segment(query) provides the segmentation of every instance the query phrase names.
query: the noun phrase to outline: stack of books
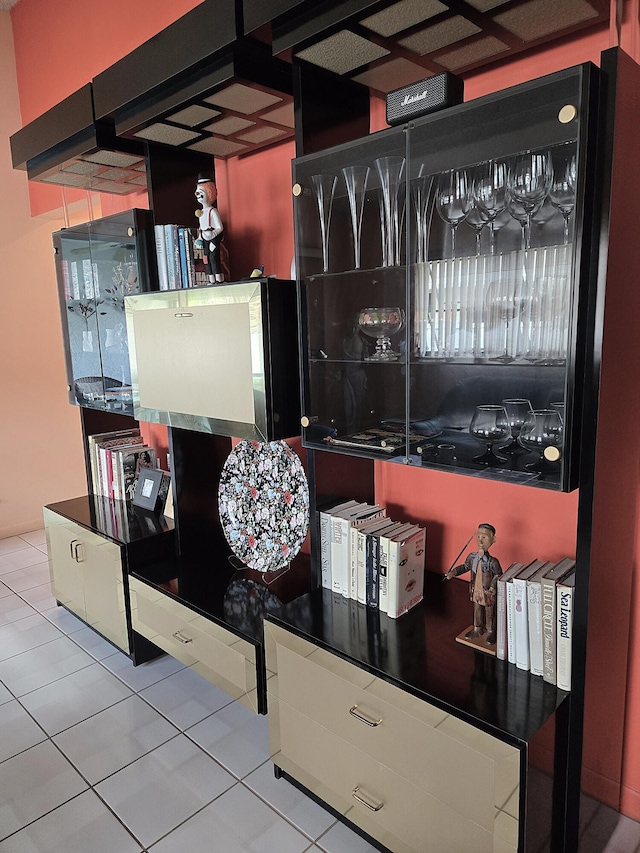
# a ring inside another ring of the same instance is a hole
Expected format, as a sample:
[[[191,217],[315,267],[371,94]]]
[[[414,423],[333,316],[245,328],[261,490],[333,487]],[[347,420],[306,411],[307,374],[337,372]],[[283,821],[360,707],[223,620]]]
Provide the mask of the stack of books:
[[[386,614],[392,618],[397,618],[423,600],[426,532],[420,525],[395,521],[387,517],[386,508],[352,500],[319,512],[319,525],[322,586]]]
[[[195,238],[191,229],[169,224],[167,225],[155,225],[154,229],[160,290],[170,290],[201,286],[209,284],[207,273],[199,268],[198,262],[202,257],[202,251],[195,248]]]
[[[565,690],[571,690],[572,616],[575,575],[575,560],[567,557],[557,563],[535,560],[528,564],[514,563],[498,578],[496,600],[497,640],[496,654],[499,659],[504,659]]]
[[[140,467],[156,468],[156,451],[152,446],[145,444],[139,429],[133,428],[126,430],[114,431],[90,435],[88,439],[88,450],[92,493],[109,498],[121,500],[131,500],[134,495]]]

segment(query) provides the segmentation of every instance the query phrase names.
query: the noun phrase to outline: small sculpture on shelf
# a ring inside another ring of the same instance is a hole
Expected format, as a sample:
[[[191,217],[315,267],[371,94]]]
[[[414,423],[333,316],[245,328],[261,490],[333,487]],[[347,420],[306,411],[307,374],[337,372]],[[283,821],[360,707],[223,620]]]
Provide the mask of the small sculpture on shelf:
[[[209,175],[202,173],[198,176],[195,194],[196,200],[203,206],[195,212],[199,223],[198,239],[196,241],[196,248],[203,248],[203,261],[208,278],[211,283],[224,281],[221,258],[221,246],[224,228],[216,206],[217,196],[216,184]]]
[[[499,561],[489,553],[489,548],[496,542],[496,531],[493,525],[486,523],[480,523],[475,534],[478,550],[469,553],[462,564],[452,567],[443,577],[447,580],[470,571],[470,599],[473,603],[473,625],[455,639],[459,641],[489,652],[495,652],[496,637],[496,603],[497,579],[503,573]]]

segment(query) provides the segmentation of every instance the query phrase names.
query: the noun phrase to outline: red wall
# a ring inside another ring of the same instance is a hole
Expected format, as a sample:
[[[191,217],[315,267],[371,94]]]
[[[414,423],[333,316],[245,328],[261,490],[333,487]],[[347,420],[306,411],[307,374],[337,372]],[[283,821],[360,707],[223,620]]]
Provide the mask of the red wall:
[[[427,522],[429,530],[428,557],[430,569],[446,570],[479,521],[491,521],[498,529],[497,554],[504,566],[513,560],[552,559],[574,554],[578,494],[558,495],[533,489],[481,482],[472,478],[410,469],[385,463],[376,464],[377,499],[387,504],[394,515]],[[23,122],[30,121],[193,6],[193,0],[138,0],[134,5],[117,0],[105,5],[94,0],[22,0],[12,12],[18,80]],[[264,262],[266,272],[288,278],[293,246],[290,160],[293,155],[292,143],[285,143],[262,152],[217,166],[220,206],[225,223],[233,277],[244,276],[255,266]],[[619,802],[623,732],[620,724],[607,725],[607,707],[598,700],[603,693],[611,701],[624,703],[628,613],[622,612],[632,597],[627,589],[621,612],[617,613],[613,593],[602,581],[607,537],[601,536],[594,552],[598,560],[597,591],[608,603],[594,620],[590,646],[585,777],[589,792],[618,808]],[[573,41],[560,43],[549,49],[470,76],[465,84],[468,99],[587,60],[598,62],[600,51],[609,46],[609,31],[604,29]],[[632,653],[626,731],[625,772],[621,802],[631,816],[640,819],[640,771],[633,759],[640,744],[640,690],[633,692],[633,681],[640,683],[640,660]],[[600,528],[615,535],[618,505],[603,503],[598,516]],[[372,130],[383,125],[381,103],[374,102]],[[622,628],[614,637],[607,627],[618,614]],[[640,545],[636,538],[627,559],[635,564]],[[633,636],[638,631],[637,605],[634,611]],[[600,459],[606,465],[607,448],[601,448]],[[635,494],[631,510],[637,514]]]

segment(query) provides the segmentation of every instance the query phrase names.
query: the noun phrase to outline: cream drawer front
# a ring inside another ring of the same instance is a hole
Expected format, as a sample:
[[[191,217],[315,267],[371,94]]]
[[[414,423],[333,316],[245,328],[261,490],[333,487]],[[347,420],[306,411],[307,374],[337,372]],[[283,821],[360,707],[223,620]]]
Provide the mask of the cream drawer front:
[[[135,578],[130,578],[130,589],[133,626],[135,630],[221,688],[235,699],[245,698],[245,703],[256,711],[256,655],[254,646],[160,592],[142,583]]]
[[[399,774],[444,804],[464,813],[473,822],[493,833],[495,809],[501,809],[510,797],[518,801],[520,765],[520,751],[447,714],[439,709],[331,654],[302,641],[269,622],[264,626],[276,643],[267,643],[270,666],[274,652],[277,675],[268,689],[289,705],[384,765],[397,769]]]
[[[305,768],[320,784],[321,788],[336,792],[332,804],[342,803],[341,811],[351,820],[392,850],[425,853],[458,853],[469,850],[479,853],[494,853],[505,850],[515,853],[517,846],[517,822],[511,819],[512,845],[505,841],[501,811],[495,808],[490,830],[469,819],[461,799],[456,809],[429,795],[386,766],[281,701],[274,699],[269,711],[276,714],[279,741],[272,742],[272,747],[279,747],[283,762],[277,752],[272,759],[280,766]]]

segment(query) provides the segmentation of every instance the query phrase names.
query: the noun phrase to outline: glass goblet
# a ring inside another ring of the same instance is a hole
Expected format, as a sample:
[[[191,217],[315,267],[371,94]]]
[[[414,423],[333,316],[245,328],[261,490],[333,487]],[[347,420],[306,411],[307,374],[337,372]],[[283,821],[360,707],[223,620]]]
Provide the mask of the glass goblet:
[[[359,314],[358,323],[361,332],[376,341],[375,353],[364,361],[396,361],[400,354],[392,350],[390,336],[399,332],[404,327],[404,311],[399,307],[374,307],[362,309]]]
[[[494,451],[494,446],[504,443],[511,438],[511,433],[507,413],[502,405],[481,405],[476,408],[469,427],[470,434],[479,441],[487,445],[485,453],[473,458],[473,462],[490,467],[497,467],[508,461],[506,457],[501,456]]]
[[[474,205],[486,215],[490,226],[490,251],[493,255],[495,251],[495,221],[499,215],[506,207],[506,199],[508,175],[508,168],[506,162],[490,160],[476,167],[474,174],[472,188],[472,194]]]
[[[441,174],[438,180],[436,199],[436,208],[441,218],[450,225],[452,248],[451,255],[455,258],[455,237],[457,228],[467,215],[471,207],[471,199],[469,191],[469,183],[466,171],[462,170],[450,170]]]
[[[527,417],[533,410],[531,403],[528,399],[522,398],[509,398],[502,400],[502,404],[506,412],[511,432],[512,440],[510,444],[501,448],[501,452],[513,454],[520,452],[524,452],[524,448],[517,442],[523,425]]]
[[[576,184],[576,155],[571,155],[554,169],[554,178],[549,191],[549,201],[562,214],[564,222],[563,227],[563,242],[566,246],[569,241],[569,219],[575,206]]]
[[[557,470],[557,463],[561,456],[563,441],[563,423],[558,411],[551,409],[537,409],[529,413],[521,429],[518,441],[524,449],[539,454],[538,460],[526,466],[527,470],[543,473],[549,473]]]
[[[543,203],[547,196],[553,182],[553,166],[550,153],[547,149],[546,151],[528,152],[517,157],[513,166],[508,172],[508,187],[511,198],[523,207],[526,215],[526,228],[527,238],[525,248],[529,249],[531,226],[531,221],[535,208]]]

